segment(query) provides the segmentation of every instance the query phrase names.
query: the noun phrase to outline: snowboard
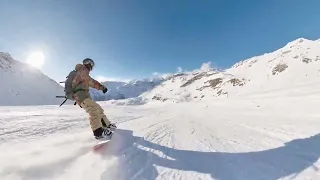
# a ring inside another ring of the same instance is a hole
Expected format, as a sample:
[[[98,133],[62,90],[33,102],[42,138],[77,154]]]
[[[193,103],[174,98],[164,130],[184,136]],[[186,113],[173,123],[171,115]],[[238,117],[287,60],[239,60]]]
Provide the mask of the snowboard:
[[[112,133],[109,137],[110,138],[105,139],[97,140],[98,141],[97,144],[94,145],[93,148],[94,151],[100,150],[102,147],[106,146],[107,143],[111,141],[113,134],[116,129],[117,128],[113,129],[112,130],[111,129]]]
[[[99,150],[103,147],[109,142],[111,141],[112,137],[114,132],[112,132],[112,133],[108,139],[106,139],[96,140],[98,141],[97,144],[94,145],[92,149],[95,151]]]

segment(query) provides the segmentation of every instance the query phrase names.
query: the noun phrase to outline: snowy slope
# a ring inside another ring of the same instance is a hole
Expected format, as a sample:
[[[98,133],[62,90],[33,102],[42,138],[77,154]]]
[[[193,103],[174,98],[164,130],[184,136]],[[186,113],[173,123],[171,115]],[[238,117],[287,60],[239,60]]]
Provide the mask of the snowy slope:
[[[56,104],[61,103],[61,99],[56,99],[55,96],[64,94],[63,89],[59,84],[42,73],[38,70],[28,65],[21,62],[15,60],[7,53],[0,52],[0,78],[1,84],[0,95],[1,93],[0,101],[0,105],[43,105]]]
[[[320,74],[320,46],[319,41],[314,41],[300,38],[287,44],[283,47],[275,51],[241,61],[228,69],[218,71],[213,69],[209,70],[198,70],[177,74],[173,77],[168,79],[152,90],[144,93],[139,97],[140,101],[145,102],[155,101],[162,102],[173,102],[196,101],[205,99],[246,96],[259,93],[264,94],[271,91],[276,91],[288,89],[299,86],[311,85],[320,82],[319,78]]]
[[[147,78],[145,79],[137,80],[133,80],[129,82],[116,82],[112,81],[102,82],[102,84],[106,86],[108,88],[108,92],[105,94],[101,93],[103,92],[95,89],[91,89],[90,93],[95,100],[101,100],[99,101],[107,100],[116,99],[114,100],[132,98],[137,97],[143,93],[153,89],[155,87],[160,84],[163,80],[162,78]]]
[[[287,44],[283,47],[273,52],[265,54],[261,56],[253,57],[244,61],[242,61],[236,64],[231,68],[227,70],[227,72],[250,81],[241,92],[245,94],[255,92],[263,92],[298,86],[301,85],[318,82],[320,74],[320,45],[318,42],[300,38]]]
[[[153,89],[144,93],[135,99],[140,99],[140,102],[146,103],[151,101],[166,102],[181,102],[198,101],[203,99],[219,97],[225,95],[223,89],[224,87],[231,86],[230,90],[242,86],[246,83],[244,79],[238,79],[238,77],[220,70],[209,70],[205,71],[201,70],[195,70],[195,71],[176,74]]]
[[[320,120],[319,107],[320,99],[316,92],[306,95],[302,93],[294,97],[266,98],[245,99],[235,98],[221,99],[217,101],[204,101],[174,104],[159,104],[139,106],[113,106],[108,103],[101,103],[109,118],[118,123],[119,128],[115,133],[111,142],[103,148],[97,151],[91,150],[96,141],[92,136],[85,111],[78,107],[70,105],[59,108],[55,106],[17,107],[0,107],[0,118],[2,122],[0,126],[0,180],[62,180],[66,179],[85,180],[139,180],[143,179],[174,180],[212,179],[217,180],[316,180],[320,179]],[[320,89],[320,84],[308,87]]]

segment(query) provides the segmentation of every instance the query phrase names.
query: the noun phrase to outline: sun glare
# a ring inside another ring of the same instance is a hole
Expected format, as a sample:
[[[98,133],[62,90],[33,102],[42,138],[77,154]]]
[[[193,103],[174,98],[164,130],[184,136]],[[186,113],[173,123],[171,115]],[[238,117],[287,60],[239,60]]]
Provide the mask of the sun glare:
[[[27,59],[26,62],[32,66],[37,68],[41,68],[43,66],[45,58],[44,54],[41,52],[34,52],[30,54],[29,54]]]

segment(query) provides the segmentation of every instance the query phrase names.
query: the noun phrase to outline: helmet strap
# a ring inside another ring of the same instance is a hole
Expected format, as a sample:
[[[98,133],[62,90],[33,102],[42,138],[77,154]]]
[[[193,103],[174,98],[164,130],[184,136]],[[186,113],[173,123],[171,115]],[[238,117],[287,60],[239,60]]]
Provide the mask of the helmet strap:
[[[92,69],[92,68],[91,64],[85,64],[85,66],[90,72]]]

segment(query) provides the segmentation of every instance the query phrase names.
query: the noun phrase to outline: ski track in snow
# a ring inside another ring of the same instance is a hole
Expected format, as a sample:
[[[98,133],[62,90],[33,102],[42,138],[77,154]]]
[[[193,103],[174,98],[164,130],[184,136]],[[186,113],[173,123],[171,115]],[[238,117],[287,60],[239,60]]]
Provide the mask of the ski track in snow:
[[[231,180],[312,179],[320,179],[319,169],[320,165],[320,125],[317,100],[292,98],[272,99],[264,98],[254,102],[249,98],[240,100],[235,99],[206,102],[137,106],[116,106],[106,103],[102,104],[109,119],[119,123],[119,128],[115,133],[111,142],[101,151],[93,152],[92,147],[96,143],[92,135],[86,113],[82,109],[72,105],[67,105],[62,107],[52,106],[0,107],[0,180],[7,180],[73,179],[130,180],[208,179]],[[307,109],[304,102],[308,102]],[[283,101],[290,102],[284,105]]]

